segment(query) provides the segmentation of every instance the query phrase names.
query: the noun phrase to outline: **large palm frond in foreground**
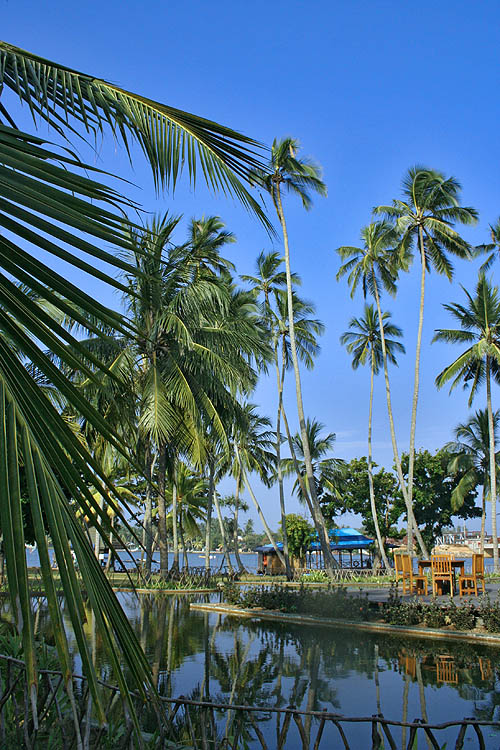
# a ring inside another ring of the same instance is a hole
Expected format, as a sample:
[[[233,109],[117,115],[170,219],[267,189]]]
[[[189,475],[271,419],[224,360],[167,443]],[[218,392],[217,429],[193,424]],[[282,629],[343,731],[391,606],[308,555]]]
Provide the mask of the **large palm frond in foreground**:
[[[263,146],[256,141],[232,129],[196,115],[177,109],[123,89],[106,81],[72,69],[0,41],[0,88],[10,89],[21,101],[27,104],[34,118],[42,118],[62,136],[78,135],[82,130],[90,135],[96,135],[109,127],[116,138],[124,144],[129,154],[132,140],[138,142],[152,168],[155,181],[158,186],[175,187],[184,167],[188,169],[190,181],[194,184],[199,169],[210,188],[234,196],[261,219],[267,227],[271,226],[262,209],[243,183],[251,182],[251,171],[263,168],[262,156]],[[15,119],[2,101],[0,113],[12,126]]]
[[[75,551],[81,576],[124,696],[128,696],[128,687],[119,665],[123,659],[137,688],[146,690],[152,687],[149,667],[135,636],[93,554],[77,515],[83,514],[108,543],[109,519],[95,498],[97,491],[126,523],[117,494],[100,467],[38,385],[33,372],[41,373],[47,385],[58,390],[69,405],[124,455],[128,451],[120,438],[55,364],[55,360],[97,381],[103,365],[57,320],[70,319],[99,336],[101,329],[134,332],[130,324],[68,279],[68,273],[54,270],[54,260],[65,262],[69,268],[127,291],[110,273],[115,270],[134,271],[115,251],[133,252],[129,229],[122,220],[129,203],[105,183],[106,175],[79,161],[75,156],[17,128],[12,107],[16,97],[28,105],[35,121],[42,119],[66,139],[110,129],[129,148],[130,140],[138,140],[152,168],[157,185],[174,186],[186,163],[191,181],[195,181],[197,164],[210,187],[237,195],[244,205],[268,222],[243,184],[248,170],[258,164],[257,143],[227,128],[149,100],[0,42],[0,517],[15,624],[24,641],[30,693],[35,708],[37,679],[21,506],[21,487],[26,487],[34,521],[41,568],[61,664],[70,691],[70,660],[47,549],[46,534],[50,536],[85,673],[88,677],[99,719],[104,720],[84,631],[84,606],[70,552]],[[50,316],[38,301],[45,300],[59,315]],[[89,319],[95,320],[95,330],[89,329]]]

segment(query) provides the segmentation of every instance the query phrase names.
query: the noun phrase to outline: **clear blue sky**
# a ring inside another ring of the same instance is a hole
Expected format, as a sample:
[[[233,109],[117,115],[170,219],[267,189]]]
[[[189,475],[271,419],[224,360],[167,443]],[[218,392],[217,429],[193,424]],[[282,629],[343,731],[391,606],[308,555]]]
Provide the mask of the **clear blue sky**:
[[[334,249],[341,244],[357,244],[360,228],[370,220],[371,207],[398,196],[401,177],[409,166],[419,162],[457,177],[463,185],[463,202],[480,210],[480,224],[463,234],[474,244],[487,240],[489,224],[500,215],[499,79],[500,75],[498,33],[500,6],[494,1],[401,3],[396,1],[228,2],[87,0],[84,4],[59,0],[0,0],[4,40],[172,105],[223,122],[269,144],[275,136],[292,135],[300,139],[304,152],[322,164],[329,193],[307,214],[292,199],[287,207],[294,269],[303,277],[303,295],[314,301],[327,329],[315,371],[304,376],[306,412],[337,434],[336,455],[347,459],[366,453],[368,372],[354,372],[338,341],[351,316],[361,311],[363,299],[350,300],[344,283],[336,284],[335,275],[339,264]],[[430,344],[434,328],[449,325],[441,303],[462,299],[460,283],[472,290],[478,266],[457,262],[453,286],[433,273],[429,279],[425,313],[421,395],[416,444],[434,450],[450,439],[453,427],[467,416],[467,399],[462,392],[435,391],[434,377],[457,353],[452,347]],[[263,229],[232,201],[211,197],[201,185],[194,193],[184,184],[175,195],[156,198],[148,169],[139,155],[131,172],[123,152],[108,139],[99,151],[99,165],[132,180],[139,187],[130,191],[147,210],[169,210],[188,216],[217,213],[240,240],[229,253],[241,273],[251,273],[258,252],[273,249]],[[418,299],[417,267],[401,281],[397,300],[385,302],[405,334],[406,355],[392,378],[400,448],[407,448]],[[392,459],[381,379],[377,388],[374,421],[375,460],[389,469]],[[262,383],[255,397],[265,413],[275,417],[274,381]],[[276,493],[261,492],[271,523],[278,519]],[[120,302],[106,290],[96,288],[94,292],[116,306]],[[286,398],[292,414],[293,391]],[[481,394],[474,407],[485,405]]]

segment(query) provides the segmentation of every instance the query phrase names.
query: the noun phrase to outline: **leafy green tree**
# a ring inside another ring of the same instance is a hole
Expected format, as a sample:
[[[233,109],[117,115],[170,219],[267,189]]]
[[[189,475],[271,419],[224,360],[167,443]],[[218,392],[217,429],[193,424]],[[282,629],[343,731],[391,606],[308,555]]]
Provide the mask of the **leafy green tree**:
[[[370,388],[368,430],[368,474],[370,501],[373,523],[378,546],[385,568],[389,570],[389,564],[379,528],[376,507],[376,498],[374,490],[372,470],[372,421],[374,376],[378,373],[383,362],[383,353],[381,343],[381,335],[376,312],[373,306],[365,303],[364,316],[360,318],[352,318],[349,324],[349,330],[340,337],[341,344],[346,346],[348,352],[353,355],[352,362],[353,369],[357,369],[360,364],[365,365],[369,361],[370,369]],[[387,337],[402,337],[402,330],[390,322],[390,313],[382,313],[382,323],[384,330],[385,345],[387,358],[393,364],[397,364],[396,351],[404,353],[404,346],[393,338]]]
[[[337,251],[344,262],[337,274],[337,281],[348,273],[348,282],[351,288],[351,298],[360,285],[365,298],[368,292],[373,295],[377,307],[384,372],[387,407],[394,461],[403,496],[406,502],[408,523],[413,529],[424,557],[428,556],[424,541],[416,522],[403,475],[397,440],[392,404],[388,365],[388,359],[380,297],[384,290],[395,296],[397,289],[396,283],[398,274],[405,266],[405,255],[398,254],[395,250],[398,240],[398,236],[392,224],[386,221],[377,221],[365,226],[361,231],[362,247],[348,246],[339,247]],[[412,535],[408,533],[409,541]]]
[[[409,451],[408,490],[408,505],[412,505],[416,423],[420,376],[420,360],[423,322],[426,273],[433,269],[440,274],[444,274],[451,282],[453,275],[453,267],[448,252],[459,258],[471,259],[470,245],[454,229],[455,224],[471,225],[477,222],[477,212],[474,208],[459,206],[461,184],[453,177],[446,178],[441,172],[420,166],[416,166],[409,169],[402,182],[402,199],[394,199],[391,205],[382,205],[374,209],[375,214],[382,214],[393,222],[400,239],[398,253],[402,269],[407,270],[415,249],[421,264],[419,319],[417,333]]]
[[[423,533],[429,548],[433,546],[436,537],[440,535],[443,528],[452,525],[452,518],[455,516],[463,519],[476,518],[481,515],[481,510],[476,507],[477,492],[471,488],[464,496],[463,503],[459,509],[454,509],[452,502],[452,496],[463,475],[462,471],[450,473],[450,454],[447,450],[442,449],[433,454],[423,449],[416,453],[414,477],[414,508],[417,521],[423,528]],[[402,515],[405,511],[405,507],[401,494],[395,497],[395,506]],[[403,471],[407,477],[409,469],[409,456],[405,452],[402,456]]]
[[[343,483],[342,497],[338,499],[331,499],[323,504],[323,513],[334,522],[336,517],[345,513],[353,513],[361,516],[363,520],[363,527],[369,536],[375,536],[375,527],[370,505],[370,485],[367,459],[364,457],[352,459],[346,466],[346,473]],[[381,468],[373,473],[373,486],[376,499],[377,521],[383,539],[401,536],[396,525],[401,515],[400,507],[395,507],[395,499],[400,491],[397,477],[393,473]],[[377,464],[371,464],[375,469]]]
[[[481,547],[481,553],[484,553],[486,509],[486,503],[491,487],[489,476],[490,465],[489,461],[490,455],[489,420],[487,410],[479,410],[464,423],[459,424],[454,431],[455,441],[447,444],[445,448],[451,455],[449,469],[451,473],[461,472],[462,475],[460,481],[453,491],[451,499],[453,509],[460,508],[468,492],[482,484]],[[493,415],[495,444],[498,444],[498,436],[500,421],[500,411],[496,410]],[[500,452],[496,451],[496,465],[498,474],[500,462]]]
[[[254,172],[255,182],[263,186],[270,194],[282,229],[285,253],[285,261],[290,348],[295,379],[297,406],[301,439],[307,474],[310,484],[310,509],[319,538],[327,571],[332,575],[335,563],[330,549],[328,533],[315,492],[312,463],[308,444],[298,357],[295,334],[293,307],[293,286],[287,225],[282,202],[282,190],[296,195],[301,199],[303,207],[307,210],[312,206],[310,191],[314,191],[322,195],[326,195],[326,186],[322,180],[319,167],[309,160],[298,158],[299,142],[293,138],[287,137],[279,141],[275,139],[272,146],[270,162],[266,171],[258,170]]]
[[[131,680],[142,691],[152,689],[150,669],[133,632],[101,570],[81,526],[65,498],[68,493],[83,512],[110,528],[106,514],[94,504],[89,486],[106,495],[108,504],[118,503],[110,483],[44,393],[28,368],[23,367],[19,354],[44,374],[45,378],[121,452],[128,455],[127,447],[109,428],[103,418],[55,365],[47,351],[94,377],[80,343],[30,299],[30,289],[78,322],[77,307],[119,331],[131,330],[126,322],[51,267],[54,256],[92,276],[124,290],[103,268],[130,270],[115,250],[131,250],[130,240],[122,230],[123,209],[131,205],[103,182],[103,173],[77,159],[69,150],[61,152],[38,137],[18,130],[12,105],[16,99],[27,104],[35,122],[43,120],[52,131],[71,141],[86,132],[91,138],[109,128],[128,149],[135,140],[151,165],[157,186],[175,185],[185,163],[193,182],[197,162],[203,163],[203,172],[212,188],[230,191],[263,219],[262,210],[244,186],[251,168],[261,167],[254,142],[223,126],[161,104],[0,41],[0,130],[1,210],[0,263],[5,274],[0,293],[0,422],[5,440],[0,441],[1,512],[9,582],[16,628],[23,639],[29,694],[35,700],[37,688],[35,652],[22,528],[19,483],[20,454],[25,465],[42,573],[54,627],[55,641],[74,719],[78,742],[82,742],[70,681],[71,663],[46,544],[44,513],[65,591],[66,602],[99,722],[105,718],[82,624],[83,604],[71,557],[71,544],[101,634],[113,655],[113,667],[126,701]],[[116,651],[121,649],[130,671],[130,681],[124,679]],[[18,280],[28,288],[17,288],[12,280]]]
[[[495,431],[491,392],[491,378],[500,384],[500,298],[498,288],[487,281],[484,274],[480,274],[474,297],[464,289],[467,300],[466,305],[455,303],[443,306],[460,325],[460,329],[437,329],[433,340],[470,345],[458,358],[437,376],[436,381],[438,388],[451,381],[451,390],[461,382],[465,388],[470,388],[469,406],[470,406],[479,386],[485,381],[489,430],[489,463],[490,494],[492,506],[492,527],[494,571],[499,572],[499,562],[496,509],[497,501]]]
[[[289,544],[290,554],[299,560],[303,559],[315,537],[315,531],[313,526],[304,518],[297,514],[287,514],[285,522]]]

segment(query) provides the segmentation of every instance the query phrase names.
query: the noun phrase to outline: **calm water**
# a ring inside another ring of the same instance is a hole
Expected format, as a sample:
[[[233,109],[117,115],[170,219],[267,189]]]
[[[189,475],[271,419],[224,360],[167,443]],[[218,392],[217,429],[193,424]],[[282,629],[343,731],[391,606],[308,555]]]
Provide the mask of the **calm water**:
[[[257,705],[265,707],[294,705],[304,709],[326,708],[349,716],[383,713],[386,717],[398,720],[424,717],[433,723],[466,716],[500,721],[500,650],[448,643],[389,638],[323,627],[300,626],[269,622],[251,622],[221,615],[190,610],[189,603],[209,599],[201,596],[165,596],[120,594],[120,600],[146,652],[162,693],[169,696],[207,697],[215,701]],[[263,712],[259,717],[259,725],[271,747],[276,746],[276,718]],[[97,667],[106,678],[111,678],[109,665],[98,638],[92,638]],[[347,729],[348,735],[360,749],[368,740],[367,729],[355,725]],[[42,602],[37,619],[37,629],[50,639],[50,622]],[[500,734],[487,731],[487,747],[499,750]],[[331,745],[325,735],[320,747],[341,747],[332,727]],[[302,746],[292,724],[293,735],[285,746],[291,750]],[[452,735],[440,734],[440,745],[454,746],[456,731]],[[397,736],[402,745],[405,739],[400,728]],[[314,738],[314,724],[306,729]],[[475,747],[471,736],[465,747]],[[422,734],[419,747],[427,747]],[[75,656],[75,670],[81,667]],[[223,731],[225,719],[221,718]]]

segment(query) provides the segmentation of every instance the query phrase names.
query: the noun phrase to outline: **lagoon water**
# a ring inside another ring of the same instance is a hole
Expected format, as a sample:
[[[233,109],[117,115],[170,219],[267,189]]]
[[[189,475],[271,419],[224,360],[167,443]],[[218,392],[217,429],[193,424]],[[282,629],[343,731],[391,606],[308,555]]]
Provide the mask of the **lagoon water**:
[[[119,593],[120,601],[148,657],[162,694],[169,696],[203,697],[226,703],[285,707],[292,704],[305,710],[319,710],[323,708],[349,716],[369,716],[380,713],[394,720],[425,718],[432,722],[471,717],[500,721],[500,649],[453,643],[388,637],[321,626],[314,627],[262,621],[252,621],[189,609],[190,602],[214,599],[218,595],[139,595]],[[263,711],[259,716],[259,726],[271,747],[276,746],[276,717]],[[355,748],[369,746],[370,726],[350,725],[346,731]],[[110,666],[98,638],[92,638],[97,669],[110,681]],[[42,602],[36,628],[50,640],[50,620]],[[340,738],[334,727],[328,728],[320,747],[341,747]],[[486,729],[486,747],[491,750],[500,748],[500,732]],[[454,747],[457,729],[439,733],[440,746]],[[302,745],[292,721],[287,750],[298,750]],[[394,733],[403,748],[408,738],[399,727]],[[476,747],[469,729],[464,747]],[[255,737],[249,736],[249,748],[260,747]],[[313,721],[307,728],[314,742],[315,725]],[[418,747],[427,747],[422,734]],[[75,655],[75,670],[81,667]],[[226,719],[221,715],[221,732]]]

